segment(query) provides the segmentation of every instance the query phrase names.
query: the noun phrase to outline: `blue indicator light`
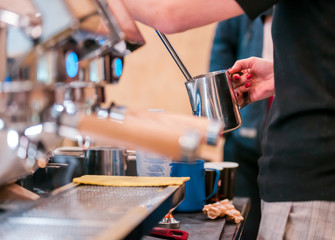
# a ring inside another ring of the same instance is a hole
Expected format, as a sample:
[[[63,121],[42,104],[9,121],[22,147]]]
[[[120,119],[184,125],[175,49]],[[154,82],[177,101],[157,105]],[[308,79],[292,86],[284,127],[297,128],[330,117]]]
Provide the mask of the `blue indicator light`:
[[[78,63],[78,58],[77,54],[73,52],[69,52],[66,57],[66,69],[67,75],[71,78],[75,77],[78,73],[78,68],[79,70]]]
[[[100,45],[103,45],[105,41],[105,39],[100,39],[99,42]]]
[[[123,69],[123,64],[121,59],[119,58],[118,58],[114,60],[114,72],[116,77],[120,77],[122,73]]]

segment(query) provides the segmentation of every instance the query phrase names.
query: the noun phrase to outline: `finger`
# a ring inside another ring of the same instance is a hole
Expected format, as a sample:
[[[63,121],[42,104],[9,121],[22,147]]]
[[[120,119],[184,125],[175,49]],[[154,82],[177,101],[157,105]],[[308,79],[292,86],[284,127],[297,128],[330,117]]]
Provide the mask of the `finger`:
[[[248,73],[246,74],[241,75],[237,74],[233,74],[232,77],[232,85],[234,89],[242,86],[248,82],[252,78],[252,74]]]
[[[236,90],[235,93],[236,100],[237,104],[241,106],[242,105],[244,104],[245,99],[243,93],[238,90]]]
[[[231,74],[231,80],[232,86],[234,89],[239,87],[243,85],[245,82],[246,78],[245,78],[241,75],[237,74],[233,74],[232,76]]]
[[[236,61],[234,65],[229,69],[229,73],[231,74],[243,71],[247,71],[250,72],[250,70],[249,70],[254,64],[256,60],[256,58],[255,57],[251,57],[249,58]]]
[[[248,80],[245,84],[237,88],[236,87],[236,91],[237,91],[242,94],[250,90],[250,88],[252,85],[253,84],[249,81]]]
[[[230,75],[236,74],[241,75],[250,73],[250,69],[242,70],[238,72],[230,73],[232,68],[230,68],[227,70]]]
[[[238,105],[242,107],[249,103],[250,101],[249,96],[249,92],[250,86],[247,87],[243,86],[235,90],[235,94]]]

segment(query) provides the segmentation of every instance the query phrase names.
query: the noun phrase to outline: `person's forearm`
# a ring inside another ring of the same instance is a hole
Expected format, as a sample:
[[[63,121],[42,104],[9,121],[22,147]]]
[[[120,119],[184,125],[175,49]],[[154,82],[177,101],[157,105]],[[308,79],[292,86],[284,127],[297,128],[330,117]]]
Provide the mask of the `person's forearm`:
[[[165,33],[173,33],[180,32],[230,18],[241,14],[244,12],[235,0],[123,0],[134,19]]]

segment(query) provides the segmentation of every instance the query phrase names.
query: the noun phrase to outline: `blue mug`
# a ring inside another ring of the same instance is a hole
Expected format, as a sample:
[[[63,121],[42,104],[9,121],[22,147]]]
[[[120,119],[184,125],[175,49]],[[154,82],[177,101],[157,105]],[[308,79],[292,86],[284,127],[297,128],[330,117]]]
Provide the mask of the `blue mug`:
[[[206,202],[206,200],[212,197],[217,191],[218,182],[220,177],[220,170],[209,168],[217,173],[216,174],[213,191],[209,196],[205,197],[205,175],[204,160],[198,160],[194,162],[175,162],[171,163],[172,168],[171,169],[171,177],[190,177],[190,180],[185,183],[185,198],[176,209],[176,211],[183,212],[192,212],[201,211]]]

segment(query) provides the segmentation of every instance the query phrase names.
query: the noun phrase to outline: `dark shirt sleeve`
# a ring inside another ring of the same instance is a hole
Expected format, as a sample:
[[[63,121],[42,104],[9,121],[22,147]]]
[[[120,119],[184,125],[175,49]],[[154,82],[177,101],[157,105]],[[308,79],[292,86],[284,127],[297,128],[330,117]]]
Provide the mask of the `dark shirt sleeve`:
[[[275,4],[281,1],[282,0],[236,0],[236,1],[243,9],[249,18],[253,20],[254,19],[262,13],[271,7]]]

